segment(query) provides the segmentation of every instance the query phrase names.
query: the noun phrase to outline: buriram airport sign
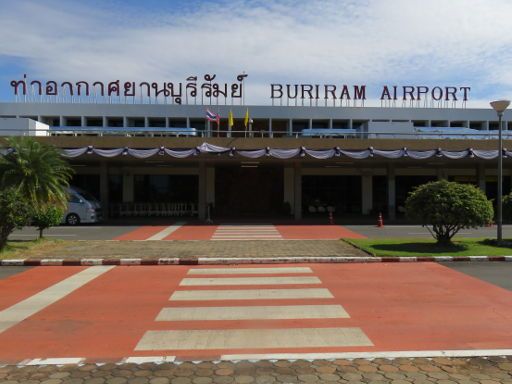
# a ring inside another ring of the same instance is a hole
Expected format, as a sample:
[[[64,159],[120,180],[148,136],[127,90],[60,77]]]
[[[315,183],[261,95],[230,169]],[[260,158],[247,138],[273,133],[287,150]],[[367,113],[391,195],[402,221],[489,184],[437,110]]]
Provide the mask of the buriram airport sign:
[[[202,76],[188,76],[184,82],[141,82],[116,80],[111,82],[65,81],[61,82],[53,81],[30,80],[26,74],[20,80],[12,80],[10,84],[13,94],[18,101],[63,101],[82,102],[107,100],[111,102],[135,102],[135,100],[152,103],[195,104],[245,104],[244,83],[248,75],[242,72],[232,83],[218,82],[216,74],[206,74]],[[272,83],[270,87],[270,98],[273,104],[277,101],[282,104],[284,99],[287,103],[299,101],[317,105],[319,100],[335,102],[363,102],[367,99],[367,85],[305,84],[286,84]],[[464,105],[468,100],[471,88],[467,86],[412,86],[384,85],[379,93],[381,102],[414,102],[427,101],[445,103],[461,101]]]

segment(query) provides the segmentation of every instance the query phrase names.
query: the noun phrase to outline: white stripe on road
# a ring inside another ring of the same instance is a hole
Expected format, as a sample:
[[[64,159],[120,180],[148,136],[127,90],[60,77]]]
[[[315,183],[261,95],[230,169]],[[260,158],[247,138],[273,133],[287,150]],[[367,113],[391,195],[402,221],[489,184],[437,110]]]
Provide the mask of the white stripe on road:
[[[264,267],[260,268],[193,268],[189,269],[188,274],[191,275],[201,275],[224,274],[277,274],[300,273],[312,273],[311,268],[307,267]]]
[[[304,284],[322,284],[319,278],[312,276],[295,276],[293,277],[247,277],[213,278],[185,278],[181,281],[180,286],[209,286],[232,285],[281,285]]]
[[[217,232],[212,236],[282,236],[278,233],[272,232],[223,232],[221,233]]]
[[[36,359],[27,360],[21,363],[21,365],[31,366],[50,365],[76,365],[82,363],[86,358],[38,358]]]
[[[175,224],[168,227],[148,238],[147,240],[162,240],[177,230],[186,223],[184,222],[176,222]]]
[[[273,235],[219,235],[213,235],[211,240],[241,240],[262,239],[266,239],[281,240],[282,238],[281,236]]]
[[[221,355],[220,360],[225,361],[258,360],[318,360],[351,359],[372,359],[383,358],[387,359],[404,358],[415,358],[454,357],[479,357],[502,356],[512,356],[512,349],[470,349],[468,350],[437,350],[413,351],[357,352],[339,352],[317,353],[281,353],[259,354],[233,354]]]
[[[250,306],[228,307],[187,307],[163,308],[157,317],[155,321],[185,321],[238,320],[273,320],[296,319],[325,319],[348,318],[350,317],[341,305],[292,305],[282,306]]]
[[[305,289],[265,289],[243,290],[208,290],[176,291],[170,296],[170,301],[188,301],[231,300],[258,300],[263,299],[267,300],[290,299],[328,299],[334,297],[328,289],[322,288],[307,288]]]
[[[278,353],[256,354],[229,354],[221,355],[217,360],[224,361],[233,361],[252,360],[256,361],[263,360],[324,360],[347,359],[369,359],[384,358],[388,359],[401,358],[414,358],[423,357],[427,358],[442,357],[471,357],[512,356],[512,349],[472,349],[468,350],[431,350],[419,351],[353,352],[302,353]],[[87,359],[84,358],[66,358],[60,359],[49,358],[43,359],[24,360],[16,364],[18,367],[30,365],[62,365],[67,362],[71,364],[79,364]],[[174,362],[177,356],[133,356],[122,359],[118,364],[129,363],[141,364],[146,362],[159,364],[167,362]],[[2,365],[8,365],[1,362]],[[100,361],[96,364],[102,364]]]
[[[283,235],[272,225],[252,225],[247,226],[241,225],[219,225],[213,235],[211,240],[281,240]]]
[[[360,328],[292,328],[290,329],[267,329],[191,330],[147,331],[135,348],[139,351],[164,350],[192,350],[274,348],[303,348],[326,347],[345,347],[374,346],[368,338]]]
[[[0,311],[0,333],[17,324],[63,298],[72,292],[83,286],[99,276],[114,268],[114,266],[93,266],[81,271],[74,275],[69,277],[10,307]]]
[[[217,234],[228,233],[271,233],[280,234],[280,232],[275,229],[226,229],[218,228],[216,231]]]

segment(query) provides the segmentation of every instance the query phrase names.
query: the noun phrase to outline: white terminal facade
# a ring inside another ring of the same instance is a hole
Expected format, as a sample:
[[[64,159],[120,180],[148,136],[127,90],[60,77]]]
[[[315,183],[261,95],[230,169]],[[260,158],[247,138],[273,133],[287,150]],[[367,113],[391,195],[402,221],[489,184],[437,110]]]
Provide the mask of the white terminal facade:
[[[275,218],[280,217],[324,219],[330,210],[338,219],[349,221],[365,215],[375,215],[381,212],[390,219],[401,218],[406,196],[416,185],[441,178],[476,184],[492,198],[496,192],[496,160],[467,155],[456,159],[440,156],[418,159],[405,156],[396,159],[378,156],[356,158],[340,154],[322,159],[299,155],[288,158],[269,156],[250,158],[238,155],[233,149],[241,150],[308,148],[312,150],[332,149],[358,151],[370,148],[389,151],[403,149],[423,151],[444,149],[448,151],[479,150],[497,150],[498,117],[492,109],[293,106],[246,106],[130,104],[44,103],[0,103],[0,136],[30,135],[64,149],[90,148],[87,152],[69,159],[76,172],[72,183],[94,194],[102,201],[105,215],[112,217],[196,215],[203,219],[209,215],[215,218]],[[158,154],[143,158],[122,154],[101,155],[91,152],[91,148],[103,149],[128,148],[137,149],[166,148],[184,150],[197,147],[204,143],[233,150],[230,154],[201,153],[181,158]],[[504,193],[510,192],[512,171],[507,157],[504,162]],[[512,114],[505,113],[503,123],[506,148],[512,133]],[[221,116],[220,126],[204,120],[207,107]],[[236,122],[229,132],[227,119],[231,110]],[[246,130],[243,119],[248,109],[251,121]]]

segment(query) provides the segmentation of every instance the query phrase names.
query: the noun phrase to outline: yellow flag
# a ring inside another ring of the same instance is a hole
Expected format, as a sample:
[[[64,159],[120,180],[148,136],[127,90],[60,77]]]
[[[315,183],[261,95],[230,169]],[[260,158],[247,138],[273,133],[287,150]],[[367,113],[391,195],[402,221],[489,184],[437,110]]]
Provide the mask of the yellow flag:
[[[245,116],[244,121],[245,128],[247,128],[249,123],[249,113],[248,108],[247,108]]]
[[[230,109],[228,116],[228,128],[231,130],[234,125],[234,119],[232,111]]]

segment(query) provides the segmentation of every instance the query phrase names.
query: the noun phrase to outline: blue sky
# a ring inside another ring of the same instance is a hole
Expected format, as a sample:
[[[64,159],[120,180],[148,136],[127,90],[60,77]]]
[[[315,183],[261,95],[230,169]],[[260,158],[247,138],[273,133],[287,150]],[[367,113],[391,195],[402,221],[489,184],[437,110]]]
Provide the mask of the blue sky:
[[[440,85],[471,86],[471,106],[484,106],[489,99],[512,96],[512,0],[329,0],[319,1],[285,0],[264,1],[248,0],[219,1],[177,0],[82,0],[0,0],[0,100],[13,100],[10,81],[22,77],[25,72],[32,79],[67,81],[90,80],[181,81],[191,74],[216,73],[219,79],[229,82],[244,69],[249,75],[247,82],[247,102],[257,104],[269,104],[269,83],[285,83],[367,84],[372,97],[384,85]]]

